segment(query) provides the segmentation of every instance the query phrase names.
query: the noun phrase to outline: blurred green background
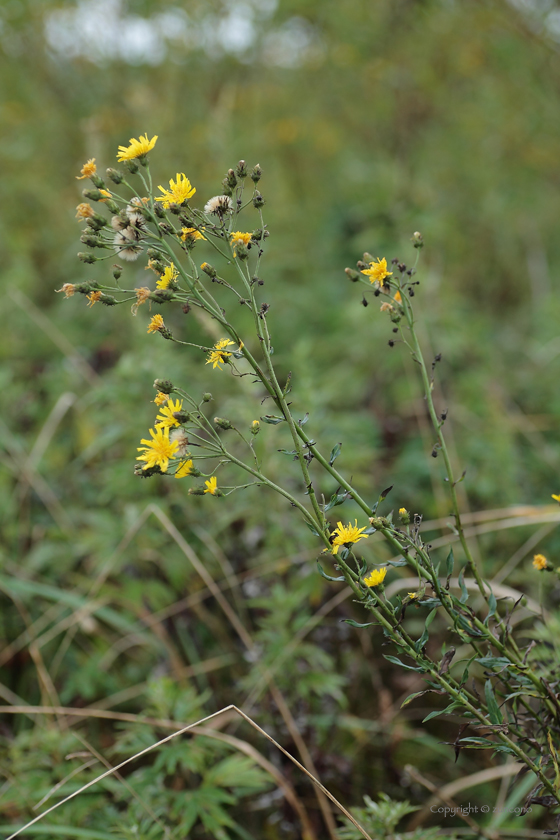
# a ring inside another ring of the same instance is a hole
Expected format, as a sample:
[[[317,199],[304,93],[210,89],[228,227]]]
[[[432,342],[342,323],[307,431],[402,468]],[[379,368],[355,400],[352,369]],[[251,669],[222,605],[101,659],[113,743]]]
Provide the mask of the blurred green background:
[[[153,421],[153,379],[160,375],[199,394],[212,391],[212,412],[246,424],[265,410],[240,381],[202,366],[199,356],[147,335],[147,306],[132,318],[128,306],[88,310],[83,299],[53,293],[67,282],[102,278],[102,269],[78,261],[80,224],[74,214],[85,182],[74,179],[87,158],[95,157],[100,171],[115,164],[117,146],[145,132],[160,136],[150,160],[156,185],[184,171],[196,187],[199,205],[218,192],[224,172],[241,158],[265,172],[260,185],[269,232],[261,298],[269,303],[276,361],[282,377],[292,370],[295,411],[310,413],[309,431],[327,449],[343,441],[340,468],[371,501],[393,483],[391,501],[434,519],[449,517],[441,461],[430,458],[433,442],[414,369],[404,347],[386,345],[392,333],[376,305],[361,306],[361,291],[343,274],[365,251],[411,263],[415,255],[409,237],[419,229],[427,245],[422,252],[416,303],[428,358],[442,352],[436,394],[439,408],[449,407],[449,437],[458,472],[467,469],[460,502],[467,512],[535,504],[546,517],[551,493],[560,493],[560,297],[555,286],[560,262],[560,8],[553,0],[4,0],[0,8],[2,329],[0,331],[0,697],[5,704],[111,708],[119,713],[187,722],[231,703],[245,707],[284,747],[298,754],[297,728],[323,781],[348,806],[361,805],[363,794],[425,801],[427,792],[402,771],[409,761],[438,783],[474,772],[485,763],[478,755],[462,755],[456,768],[451,750],[438,742],[454,737],[453,723],[419,725],[426,709],[397,709],[413,682],[382,659],[380,633],[351,630],[340,618],[359,615],[349,600],[325,607],[339,591],[315,574],[316,544],[280,500],[253,489],[225,499],[187,497],[186,482],[141,481],[132,474],[136,445]],[[78,798],[46,819],[73,835],[70,826],[126,837],[157,836],[161,817],[176,837],[301,837],[301,824],[263,769],[212,739],[184,742],[154,762],[131,766],[127,780],[142,802],[115,779]],[[114,763],[164,735],[157,725],[6,713],[0,717],[4,781],[0,780],[2,823],[23,824],[50,789],[91,756],[82,740]],[[516,528],[489,527],[474,547],[494,575],[526,543],[506,583],[539,597],[539,578],[524,558],[536,546],[554,559],[560,547],[552,515]],[[226,726],[255,747],[291,780],[319,837],[325,828],[311,785],[268,744],[244,726]],[[251,635],[253,647],[243,646],[193,565],[187,551],[195,552]],[[268,426],[258,440],[272,475],[296,480],[296,466],[275,451],[287,445],[283,432]],[[168,316],[187,339],[204,341],[204,330],[191,313]],[[93,777],[103,766],[97,762],[73,777],[41,809]],[[130,285],[146,285],[142,261],[124,268]],[[546,578],[548,607],[555,608],[560,590]],[[281,696],[292,712],[290,726],[280,714]],[[274,686],[262,667],[274,667]],[[349,504],[343,519],[359,515]]]

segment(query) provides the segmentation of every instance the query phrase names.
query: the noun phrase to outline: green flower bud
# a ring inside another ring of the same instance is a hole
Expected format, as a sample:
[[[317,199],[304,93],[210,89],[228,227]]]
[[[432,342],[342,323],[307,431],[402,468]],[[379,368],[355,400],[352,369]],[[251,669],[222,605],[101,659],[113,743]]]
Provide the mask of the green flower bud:
[[[259,433],[260,429],[260,422],[257,420],[253,420],[251,426],[251,432],[253,435],[257,435]]]
[[[202,395],[202,401],[204,402],[208,402],[212,400],[213,398],[211,393],[210,393],[207,392]]]
[[[137,174],[139,170],[139,166],[138,165],[135,161],[134,159],[130,160],[127,160],[123,161],[124,165],[129,171],[132,174]]]
[[[117,170],[113,168],[107,168],[106,172],[107,176],[113,183],[117,184],[121,184],[124,179],[122,173]]]
[[[162,219],[166,217],[164,208],[163,208],[159,203],[154,205],[154,211],[156,216]]]
[[[252,200],[253,206],[258,209],[264,206],[265,202],[265,201],[260,192],[256,191],[256,192]]]
[[[261,179],[262,175],[262,170],[259,163],[253,169],[251,175],[252,180],[256,184]]]
[[[92,264],[99,259],[90,253],[79,252],[77,255],[80,260],[88,264]]]
[[[202,271],[208,275],[209,277],[214,278],[217,276],[217,272],[214,267],[206,262],[204,262],[201,266]]]
[[[346,269],[345,267],[345,272],[348,278],[353,282],[357,282],[360,278],[360,276],[361,276],[359,272],[347,267]]]
[[[159,391],[166,394],[171,394],[174,389],[174,385],[171,381],[162,379],[156,379],[153,384],[153,387]]]
[[[240,160],[237,165],[236,169],[236,173],[237,177],[243,179],[247,177],[248,173],[248,169],[245,160]]]
[[[223,430],[230,430],[234,428],[230,421],[224,418],[214,417],[214,422],[217,426]]]
[[[204,488],[200,487],[193,487],[188,489],[188,495],[202,496],[206,495],[205,494]]]
[[[424,244],[423,238],[421,233],[417,231],[413,234],[413,235],[411,239],[415,248],[422,248]]]
[[[173,413],[173,417],[180,423],[183,424],[187,423],[190,419],[190,414],[187,412],[182,411],[178,411]]]
[[[122,268],[119,264],[114,264],[113,267],[113,276],[115,280],[119,280],[122,274]]]

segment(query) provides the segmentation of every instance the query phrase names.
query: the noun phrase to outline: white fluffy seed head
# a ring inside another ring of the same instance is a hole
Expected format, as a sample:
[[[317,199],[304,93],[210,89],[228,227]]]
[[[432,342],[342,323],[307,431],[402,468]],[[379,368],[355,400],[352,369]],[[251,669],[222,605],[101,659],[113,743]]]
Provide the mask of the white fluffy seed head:
[[[222,215],[233,210],[233,202],[229,196],[221,195],[219,196],[215,196],[208,200],[204,208],[204,212],[207,214],[215,214]]]

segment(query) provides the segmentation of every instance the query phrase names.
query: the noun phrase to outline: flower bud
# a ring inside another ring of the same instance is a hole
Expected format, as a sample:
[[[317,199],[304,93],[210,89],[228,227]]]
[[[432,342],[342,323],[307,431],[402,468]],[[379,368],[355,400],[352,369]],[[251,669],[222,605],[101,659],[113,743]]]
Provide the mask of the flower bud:
[[[225,177],[222,181],[222,191],[223,195],[230,197],[233,195],[233,189],[230,187],[229,182],[227,177]]]
[[[173,417],[180,423],[182,424],[187,423],[190,419],[190,414],[187,412],[182,411],[178,411],[173,413]]]
[[[217,426],[223,430],[229,430],[234,428],[230,421],[224,418],[214,417],[214,422]]]
[[[165,218],[165,211],[163,207],[158,203],[159,204],[154,204],[154,209],[155,215],[159,218]]]
[[[345,267],[345,272],[348,278],[353,282],[357,282],[360,278],[360,273],[352,269],[347,267],[346,269]]]
[[[115,280],[119,280],[122,274],[122,268],[119,264],[114,264],[113,267],[113,276]]]
[[[202,395],[202,401],[204,402],[208,402],[212,400],[213,398],[211,393],[210,393],[207,392]]]
[[[107,220],[101,214],[94,213],[92,216],[88,217],[87,222],[89,226],[96,230],[100,230],[107,226]]]
[[[90,179],[96,188],[101,189],[105,188],[105,183],[103,179],[98,175],[93,173],[90,177]]]
[[[227,173],[226,177],[228,185],[233,189],[237,186],[237,180],[236,175],[233,169],[230,168]]]
[[[166,208],[172,213],[175,215],[179,215],[182,213],[182,209],[180,205],[178,203],[174,202],[170,202],[168,207]]]
[[[241,242],[235,243],[235,248],[236,256],[241,260],[245,260],[248,258],[249,254],[248,246]]]
[[[123,161],[124,165],[129,171],[131,174],[135,174],[139,171],[139,167],[137,163],[136,163],[134,159],[130,159],[132,160],[127,160]]]
[[[411,239],[415,248],[422,248],[424,243],[422,235],[420,232],[416,231],[413,235]]]
[[[252,180],[256,184],[261,179],[262,175],[262,170],[259,163],[253,168],[251,175]]]
[[[114,183],[118,185],[122,183],[123,177],[122,173],[117,170],[113,168],[107,168],[106,173],[108,178]]]
[[[188,495],[193,495],[204,496],[205,492],[204,488],[200,487],[190,487],[188,491]]]
[[[258,209],[264,206],[265,202],[264,198],[262,196],[259,191],[256,191],[254,196],[252,200],[253,206]]]
[[[237,165],[236,170],[236,174],[238,178],[244,179],[248,175],[248,171],[246,163],[244,160],[240,160]]]
[[[214,278],[217,276],[217,272],[214,267],[206,262],[204,262],[201,266],[202,271],[208,275],[209,277]]]
[[[171,381],[162,379],[156,379],[154,382],[153,387],[159,391],[165,394],[171,394],[174,389],[174,385]]]
[[[134,468],[134,475],[141,478],[148,478],[154,476],[152,475],[161,474],[161,470],[159,465],[147,468],[143,468],[142,464],[136,464]]]
[[[364,252],[363,257],[363,261],[368,265],[375,261],[375,258],[368,252]]]
[[[153,248],[148,248],[147,251],[147,255],[148,259],[152,260],[153,259],[159,259],[160,257],[160,252]]]
[[[92,264],[99,259],[90,253],[79,252],[77,255],[80,260],[87,264]]]
[[[89,233],[85,233],[80,237],[80,241],[88,246],[93,248],[98,247],[104,248],[106,246],[102,239],[93,235]]]
[[[259,433],[260,429],[260,422],[257,420],[253,420],[251,426],[251,432],[253,435],[257,435]]]
[[[403,525],[408,525],[410,522],[410,515],[408,511],[404,507],[399,509],[399,516],[400,520]]]
[[[172,289],[157,289],[149,294],[149,299],[157,303],[164,303],[174,299],[174,293]]]
[[[94,201],[100,201],[101,199],[106,198],[103,194],[99,189],[85,189],[81,192],[84,197]]]
[[[164,234],[169,234],[173,233],[173,227],[167,222],[160,222],[158,225],[159,230]]]

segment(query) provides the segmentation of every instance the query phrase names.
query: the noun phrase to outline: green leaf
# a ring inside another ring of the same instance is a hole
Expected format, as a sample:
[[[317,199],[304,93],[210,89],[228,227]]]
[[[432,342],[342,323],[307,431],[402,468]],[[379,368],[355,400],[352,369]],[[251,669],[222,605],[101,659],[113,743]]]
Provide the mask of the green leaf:
[[[508,666],[512,664],[510,660],[506,657],[500,657],[487,656],[479,658],[475,661],[484,667],[503,667]]]
[[[319,537],[321,536],[320,534],[314,526],[307,522],[305,522],[305,523],[309,529],[315,536]]]
[[[407,565],[407,561],[403,558],[401,558],[397,560],[388,560],[387,559],[386,564],[394,567],[401,567]]]
[[[334,507],[342,504],[350,497],[346,490],[332,495],[330,501],[325,505],[324,510],[326,512]]]
[[[276,425],[282,422],[284,422],[285,418],[272,415],[265,415],[260,417],[260,418],[264,423],[272,425]]]
[[[446,560],[446,573],[448,581],[451,576],[452,576],[454,564],[454,555],[453,550],[451,547]]]
[[[485,694],[489,717],[493,724],[499,724],[503,723],[503,717],[498,706],[494,693],[491,681],[489,678],[485,684]]]
[[[425,673],[426,669],[422,666],[414,666],[408,665],[404,663],[397,657],[389,655],[383,655],[386,660],[403,668],[421,673]]]
[[[433,609],[428,615],[426,619],[424,629],[421,637],[416,641],[414,645],[416,652],[420,653],[429,639],[428,629],[432,622],[437,612],[437,609]]]
[[[465,567],[463,567],[459,573],[458,582],[461,589],[462,594],[460,599],[460,603],[463,604],[467,602],[468,598],[468,591],[464,581],[464,571]]]
[[[335,460],[339,455],[341,451],[342,443],[337,443],[333,448],[330,454],[329,461],[329,465],[333,465]]]
[[[278,449],[277,451],[283,454],[289,455],[292,456],[297,456],[297,451],[295,450]]]
[[[454,702],[442,710],[437,710],[429,714],[423,719],[422,723],[426,722],[438,716],[445,714],[449,714],[458,709],[463,709],[462,704]]]
[[[300,420],[297,421],[299,426],[302,427],[306,424],[310,416],[308,412],[307,412],[304,417]]]
[[[364,623],[359,623],[355,621],[352,619],[342,619],[341,621],[348,624],[353,627],[358,629],[372,626],[377,623],[376,622]]]
[[[318,560],[317,563],[318,570],[321,576],[325,579],[329,581],[336,582],[344,582],[345,580],[344,576],[332,577],[325,573],[320,564]]]

